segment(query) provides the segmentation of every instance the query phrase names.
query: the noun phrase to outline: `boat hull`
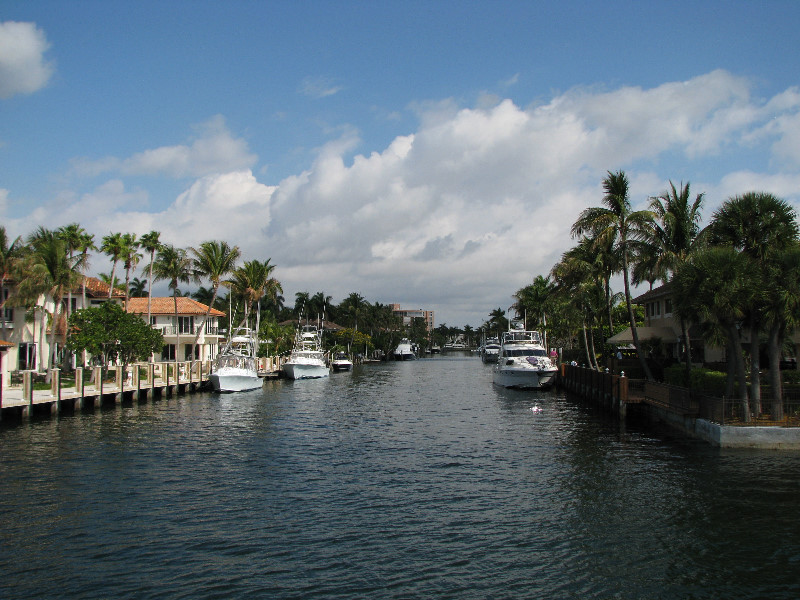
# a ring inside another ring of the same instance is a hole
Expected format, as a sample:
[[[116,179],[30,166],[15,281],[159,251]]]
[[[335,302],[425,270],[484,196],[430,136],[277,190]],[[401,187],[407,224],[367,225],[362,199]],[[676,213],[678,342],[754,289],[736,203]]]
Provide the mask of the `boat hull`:
[[[539,371],[539,370],[515,368],[501,368],[495,368],[493,379],[494,384],[502,387],[520,389],[546,389],[553,385],[557,373],[556,369]]]
[[[263,382],[261,378],[254,374],[234,373],[226,373],[220,371],[209,374],[209,380],[214,390],[221,392],[235,392],[252,390],[262,387]]]
[[[285,374],[287,378],[296,380],[303,379],[321,378],[329,376],[329,368],[325,365],[292,363],[286,362],[283,367]]]
[[[341,363],[333,362],[332,366],[333,372],[342,372],[351,371],[353,364],[348,362],[346,363]]]

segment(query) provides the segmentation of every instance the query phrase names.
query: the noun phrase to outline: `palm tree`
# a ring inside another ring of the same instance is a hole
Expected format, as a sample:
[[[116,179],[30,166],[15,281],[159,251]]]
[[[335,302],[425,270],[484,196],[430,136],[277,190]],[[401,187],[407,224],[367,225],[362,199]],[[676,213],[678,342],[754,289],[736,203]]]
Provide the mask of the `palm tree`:
[[[309,305],[310,298],[310,294],[307,292],[296,292],[295,296],[295,300],[294,311],[298,319],[301,319],[303,314],[307,309]]]
[[[275,266],[270,264],[270,258],[262,262],[257,260],[247,261],[233,272],[229,285],[245,302],[245,315],[242,324],[246,323],[250,312],[257,302],[266,295],[274,297],[278,292],[283,293],[279,282],[271,276]]]
[[[7,326],[4,307],[6,302],[6,293],[5,286],[11,272],[13,271],[15,263],[20,254],[21,242],[21,237],[17,237],[9,244],[5,226],[0,226],[0,312],[0,321],[2,329],[2,339],[7,340]]]
[[[136,277],[133,277],[130,282],[129,292],[129,296],[135,298],[141,298],[146,296],[147,294],[146,290],[147,286],[147,282]]]
[[[502,333],[508,329],[508,320],[505,315],[506,311],[501,308],[496,308],[489,315],[489,324],[497,333],[497,338],[502,338]]]
[[[110,299],[113,292],[115,281],[115,276],[117,264],[125,255],[125,241],[121,233],[113,233],[103,237],[102,243],[99,249],[112,259],[112,265],[111,278],[108,297]]]
[[[700,232],[701,210],[704,194],[697,194],[691,202],[690,183],[681,186],[679,191],[670,180],[670,189],[660,196],[651,198],[650,207],[656,218],[649,237],[643,242],[645,261],[652,263],[653,273],[664,282],[669,281],[671,275],[675,274],[700,245]],[[691,362],[691,346],[687,319],[679,318],[685,347],[685,384],[690,386]]]
[[[192,356],[195,356],[197,343],[207,321],[218,293],[219,288],[225,276],[234,271],[241,253],[237,246],[231,247],[224,241],[205,241],[197,248],[190,248],[190,252],[194,255],[192,263],[194,269],[199,277],[208,279],[212,283],[213,291],[207,310],[202,322],[197,328],[192,349]]]
[[[152,268],[156,280],[164,280],[169,282],[168,287],[173,290],[174,310],[174,316],[176,331],[175,362],[177,374],[178,352],[180,345],[180,331],[177,299],[179,292],[178,283],[188,283],[198,280],[192,266],[192,261],[185,250],[171,245],[162,245]]]
[[[753,271],[752,262],[748,257],[728,246],[717,246],[702,250],[692,255],[676,274],[673,281],[675,289],[675,310],[684,320],[705,324],[708,333],[713,333],[714,326],[723,330],[727,341],[727,350],[729,383],[726,395],[731,396],[733,392],[732,381],[737,380],[742,413],[745,422],[750,420],[750,411],[744,361],[739,327],[755,297],[762,293],[762,288]]]
[[[632,211],[629,196],[629,180],[622,170],[615,173],[609,172],[603,182],[605,194],[603,198],[604,207],[596,207],[585,209],[571,228],[573,237],[579,237],[590,231],[601,248],[606,242],[612,245],[616,254],[621,258],[621,269],[623,276],[626,303],[633,340],[640,363],[647,379],[652,380],[652,375],[639,342],[633,306],[631,300],[629,263],[631,242],[646,237],[653,224],[653,214],[650,210]]]
[[[80,268],[76,266],[78,261],[71,257],[67,244],[56,232],[46,230],[40,227],[30,238],[29,242],[34,251],[34,260],[29,275],[29,280],[39,289],[43,290],[54,302],[53,319],[51,326],[50,349],[47,380],[49,383],[56,356],[56,347],[55,340],[63,298],[66,292],[74,288],[82,278]]]
[[[127,308],[129,298],[130,276],[131,270],[135,268],[142,257],[137,251],[140,246],[140,241],[136,239],[136,235],[131,233],[127,233],[122,236],[124,245],[124,249],[122,259],[126,274],[125,283],[125,304]]]
[[[161,248],[161,244],[159,240],[160,233],[156,231],[150,231],[149,233],[142,235],[139,241],[141,248],[150,255],[148,275],[148,303],[147,322],[150,323],[151,319],[152,282],[153,280],[153,265],[156,252]]]
[[[780,254],[797,244],[799,230],[794,209],[786,202],[770,194],[761,192],[751,192],[728,199],[714,214],[709,229],[710,243],[729,246],[748,257],[752,262],[753,276],[765,274]],[[750,336],[751,378],[753,401],[753,409],[757,415],[761,412],[760,368],[759,351],[759,335],[768,308],[762,298],[756,298],[748,308],[745,319]]]

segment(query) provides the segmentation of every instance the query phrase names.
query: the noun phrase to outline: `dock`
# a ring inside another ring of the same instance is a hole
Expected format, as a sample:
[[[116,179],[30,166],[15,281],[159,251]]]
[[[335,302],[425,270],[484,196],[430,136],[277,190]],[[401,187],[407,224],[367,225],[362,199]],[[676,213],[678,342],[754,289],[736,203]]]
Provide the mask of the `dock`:
[[[97,366],[90,369],[91,375],[86,382],[84,369],[80,367],[75,369],[74,383],[68,387],[62,386],[61,371],[57,369],[52,370],[49,389],[35,390],[33,385],[34,371],[22,371],[22,385],[0,385],[0,421],[7,419],[25,420],[37,415],[60,415],[64,411],[71,413],[79,410],[97,408],[105,404],[120,404],[124,401],[144,401],[196,392],[209,389],[209,376],[212,366],[212,361],[190,361],[177,363],[173,362],[153,362],[111,367],[104,379],[102,367]],[[259,375],[266,380],[281,377],[280,362],[277,358],[261,358],[259,362]]]

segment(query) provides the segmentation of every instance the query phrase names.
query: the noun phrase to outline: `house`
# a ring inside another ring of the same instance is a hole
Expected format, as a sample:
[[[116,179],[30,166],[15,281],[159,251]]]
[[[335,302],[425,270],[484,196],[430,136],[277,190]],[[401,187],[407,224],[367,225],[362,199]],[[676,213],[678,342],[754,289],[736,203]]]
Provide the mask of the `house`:
[[[685,347],[680,319],[673,311],[673,292],[671,283],[666,283],[633,299],[632,303],[645,307],[645,317],[644,326],[636,328],[640,342],[649,343],[651,351],[654,355],[677,360],[682,360]],[[696,324],[689,324],[689,333],[692,362],[697,364],[710,363],[723,363],[726,359],[725,348],[706,344],[699,328]],[[607,340],[608,344],[620,346],[633,343],[630,326]]]
[[[44,370],[48,362],[55,304],[54,299],[41,295],[38,300],[35,309],[27,311],[24,307],[16,307],[6,306],[0,313],[5,340],[14,345],[8,349],[2,365],[3,382],[9,382],[8,374],[13,371],[26,370]],[[84,277],[82,283],[63,297],[55,332],[55,342],[57,350],[63,347],[65,340],[67,313],[71,313],[79,309],[95,306],[109,301],[121,304],[124,300],[124,291],[115,287],[109,296],[110,285],[94,277]],[[8,280],[4,291],[7,300],[16,283]]]
[[[179,296],[175,297],[152,297],[150,305],[150,326],[160,330],[164,337],[165,345],[161,356],[156,356],[155,360],[175,360],[176,354],[179,361],[191,360],[193,343],[200,327],[195,358],[199,360],[212,360],[216,357],[219,346],[224,337],[220,332],[219,319],[226,316],[224,312],[212,308],[207,321],[202,325],[209,306],[188,297]],[[127,312],[140,315],[146,320],[148,313],[148,298],[129,298]],[[175,316],[175,304],[177,300],[177,323]]]

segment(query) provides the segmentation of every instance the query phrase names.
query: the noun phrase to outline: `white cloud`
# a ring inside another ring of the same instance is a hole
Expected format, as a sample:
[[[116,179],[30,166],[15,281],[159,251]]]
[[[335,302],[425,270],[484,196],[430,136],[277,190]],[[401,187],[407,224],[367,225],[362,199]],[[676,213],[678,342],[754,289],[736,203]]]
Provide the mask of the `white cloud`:
[[[143,151],[125,159],[114,157],[106,157],[98,160],[80,159],[73,160],[73,168],[77,174],[85,176],[96,176],[105,172],[117,171],[124,175],[163,175],[176,178],[199,177],[253,167],[258,158],[249,152],[246,140],[234,138],[227,127],[224,117],[218,115],[197,127],[198,135],[187,144],[160,147]]]
[[[93,225],[124,231],[162,230],[162,239],[181,246],[222,238],[241,247],[247,258],[271,258],[289,300],[296,291],[323,291],[339,301],[354,290],[372,301],[435,309],[438,323],[479,325],[493,308],[510,306],[512,294],[539,274],[545,275],[573,242],[568,232],[581,209],[600,204],[605,171],[624,169],[631,179],[631,200],[636,208],[666,189],[667,181],[691,181],[693,193],[707,192],[707,215],[724,198],[753,189],[768,190],[797,204],[800,175],[792,142],[798,136],[798,95],[793,89],[766,100],[752,98],[749,82],[720,70],[683,82],[670,82],[651,89],[628,87],[610,91],[575,89],[542,104],[523,108],[508,100],[465,110],[451,100],[417,105],[421,124],[413,134],[396,137],[383,151],[351,156],[360,141],[351,129],[320,149],[313,166],[270,187],[259,182],[247,167],[213,172],[187,165],[224,164],[216,151],[202,152],[200,142],[141,154],[119,163],[124,172],[203,173],[164,212],[146,213],[146,198],[108,183],[109,204],[116,214],[94,218]],[[770,173],[741,167],[741,150],[772,155],[784,170]],[[246,146],[217,121],[216,132],[233,144],[235,157],[247,158]],[[79,200],[78,209],[90,214],[98,206],[100,190]],[[205,134],[197,138],[218,149],[217,135]],[[70,213],[89,231],[96,228]],[[134,199],[142,206],[131,210]]]
[[[302,81],[299,88],[299,92],[305,95],[315,98],[322,98],[334,95],[343,89],[343,86],[335,84],[330,78],[324,77],[305,77]]]
[[[46,85],[54,70],[53,65],[44,59],[44,54],[49,47],[45,34],[34,23],[8,21],[0,23],[0,98],[6,99],[18,94],[29,94],[37,91]]]

